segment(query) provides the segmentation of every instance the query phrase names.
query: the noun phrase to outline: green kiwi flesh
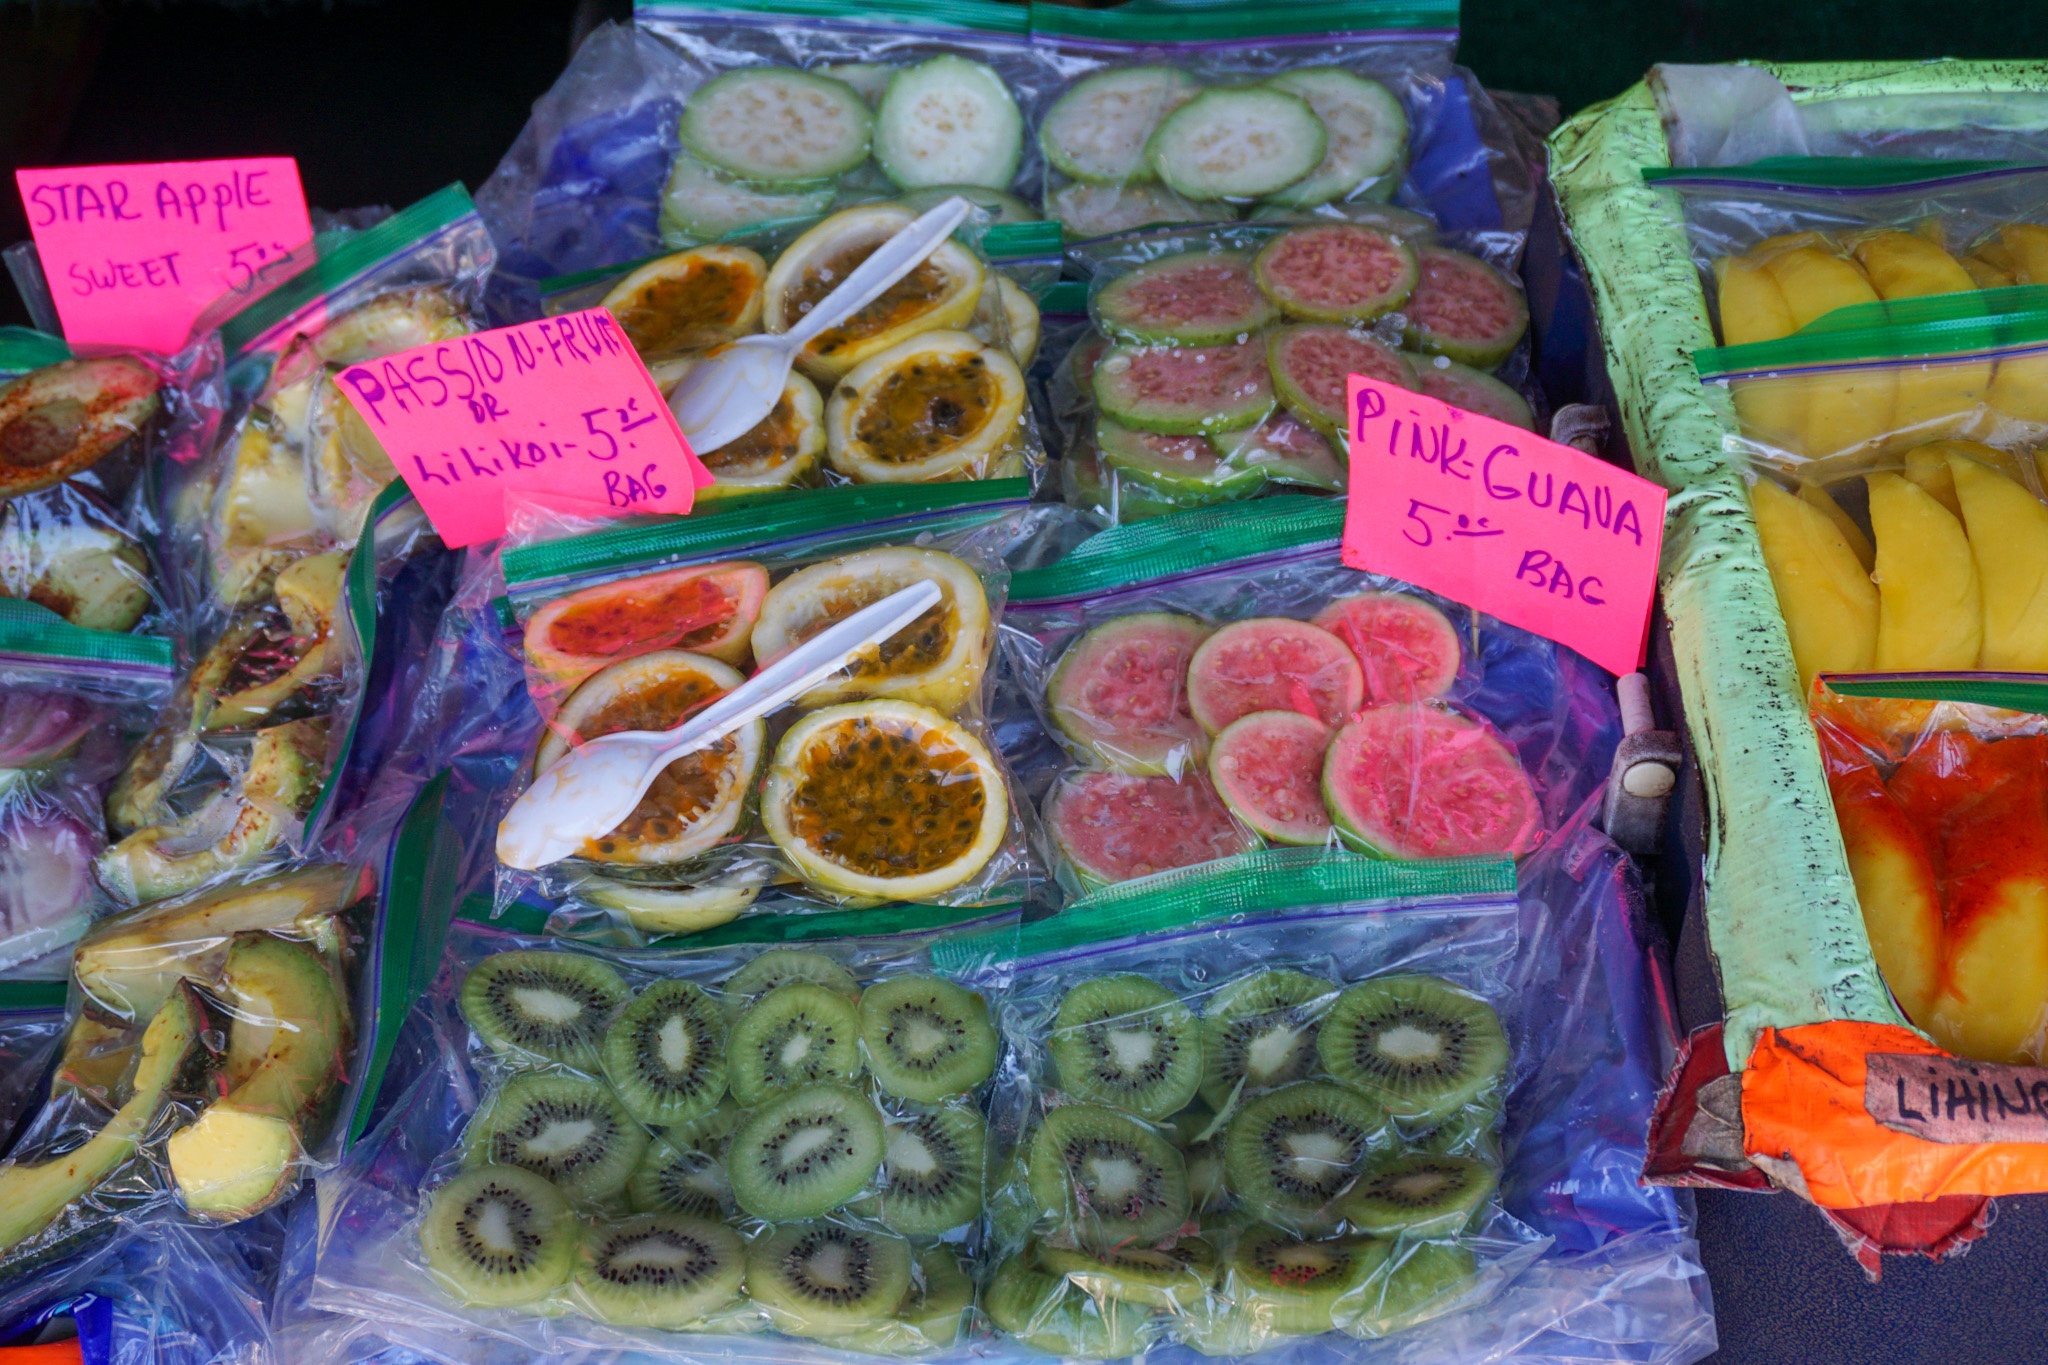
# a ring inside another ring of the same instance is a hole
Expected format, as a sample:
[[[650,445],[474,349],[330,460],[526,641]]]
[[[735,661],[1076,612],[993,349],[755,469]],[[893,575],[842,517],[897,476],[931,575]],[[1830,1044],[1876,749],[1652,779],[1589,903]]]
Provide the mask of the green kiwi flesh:
[[[660,1137],[649,1143],[645,1156],[628,1181],[625,1190],[628,1205],[635,1213],[677,1213],[699,1218],[718,1219],[730,1214],[734,1203],[722,1161],[703,1151],[681,1148]]]
[[[870,1354],[906,1356],[924,1354],[953,1345],[959,1338],[964,1316],[973,1304],[974,1283],[956,1256],[942,1245],[915,1252],[913,1284],[890,1318],[844,1335],[827,1338],[829,1344],[842,1349]]]
[[[672,1125],[663,1134],[671,1144],[681,1149],[701,1151],[716,1154],[722,1151],[724,1143],[738,1124],[742,1112],[737,1103],[728,1098],[710,1111]]]
[[[792,982],[766,992],[740,1015],[727,1042],[727,1079],[734,1098],[743,1106],[757,1105],[776,1092],[819,1081],[849,1081],[861,1074],[860,1019],[853,1003],[827,988],[806,982]]]
[[[1012,1256],[998,1266],[983,1296],[983,1308],[996,1328],[1035,1349],[1062,1356],[1096,1359],[1120,1359],[1140,1350],[1140,1330],[1150,1316],[1149,1310],[1109,1299],[1099,1301],[1039,1266],[1032,1249]]]
[[[474,1031],[493,1050],[512,1057],[558,1062],[587,1071],[596,1070],[599,1045],[612,1016],[630,992],[616,971],[601,960],[575,953],[519,950],[495,954],[473,967],[462,985],[459,1006]]]
[[[1492,1166],[1463,1157],[1413,1153],[1370,1167],[1339,1200],[1336,1213],[1356,1232],[1374,1236],[1391,1236],[1402,1233],[1418,1236],[1439,1236],[1464,1230],[1492,1195],[1498,1180]]]
[[[1032,1140],[1027,1165],[1029,1189],[1042,1210],[1060,1221],[1068,1235],[1087,1244],[1100,1246],[1161,1241],[1177,1232],[1191,1211],[1188,1181],[1183,1155],[1161,1136],[1128,1115],[1097,1105],[1066,1105],[1048,1112]]]
[[[1203,1075],[1200,1032],[1192,1014],[1171,989],[1137,974],[1116,974],[1080,982],[1067,992],[1056,1011],[1048,1046],[1061,1089],[1080,1101],[1111,1106],[1146,1119],[1164,1119],[1185,1107],[1195,1095]]]
[[[603,1082],[553,1074],[519,1074],[508,1080],[494,1096],[467,1138],[470,1164],[522,1167],[553,1183],[573,1204],[594,1209],[619,1195],[645,1153],[648,1135]]]
[[[1386,1259],[1390,1244],[1368,1239],[1348,1238],[1306,1241],[1277,1229],[1251,1229],[1239,1238],[1228,1259],[1224,1276],[1224,1294],[1277,1335],[1309,1335],[1332,1331],[1338,1318],[1352,1316],[1363,1299],[1367,1282]]]
[[[858,1005],[862,1037],[870,1070],[886,1092],[912,1101],[932,1102],[975,1089],[993,1074],[997,1058],[997,1038],[988,1016],[986,1001],[979,995],[940,977],[919,974],[899,976],[869,986]]]
[[[746,1281],[749,1294],[767,1309],[776,1328],[795,1335],[832,1337],[868,1327],[889,1318],[902,1303],[912,1284],[912,1257],[909,1242],[891,1234],[834,1223],[799,1223],[778,1228],[751,1244],[746,1255]]]
[[[1200,1094],[1209,1106],[1221,1112],[1239,1099],[1316,1075],[1320,1065],[1315,1044],[1320,1012],[1338,992],[1330,981],[1296,971],[1269,968],[1227,983],[1214,992],[1207,1003],[1202,1022],[1205,1068]]]
[[[745,1273],[745,1245],[735,1230],[715,1221],[673,1213],[648,1213],[614,1222],[602,1222],[587,1230],[574,1286],[581,1305],[594,1318],[621,1325],[662,1328],[683,1327],[728,1302],[739,1292]]]
[[[429,1197],[419,1233],[427,1267],[446,1291],[463,1303],[488,1307],[517,1305],[542,1299],[566,1282],[577,1261],[577,1222],[564,1195],[544,1178],[519,1168],[489,1167],[460,1174]]]
[[[938,1235],[973,1220],[981,1213],[986,1125],[978,1110],[966,1105],[954,1105],[888,1122],[879,1201],[879,1220],[895,1231],[914,1236]]]
[[[1136,1246],[1086,1250],[1042,1244],[1039,1249],[1040,1264],[1048,1271],[1063,1275],[1070,1283],[1096,1299],[1108,1298],[1143,1307],[1190,1313],[1204,1303],[1218,1276],[1215,1249],[1200,1238],[1183,1238],[1167,1249]]]
[[[1394,1248],[1386,1262],[1366,1285],[1359,1309],[1338,1322],[1344,1330],[1363,1337],[1382,1336],[1451,1311],[1476,1276],[1478,1268],[1471,1250],[1454,1242],[1404,1240],[1397,1244],[1383,1244]]]
[[[839,1207],[861,1191],[879,1169],[886,1147],[883,1123],[872,1101],[859,1091],[837,1082],[818,1082],[775,1097],[746,1117],[734,1133],[727,1153],[727,1172],[737,1204],[747,1213],[771,1222],[813,1218]]]
[[[1498,1016],[1486,1002],[1439,978],[1417,975],[1378,977],[1347,988],[1330,1007],[1318,1035],[1318,1050],[1325,1070],[1335,1081],[1371,1096],[1397,1118],[1422,1121],[1443,1119],[1500,1085],[1510,1057]]]
[[[1390,1123],[1374,1103],[1357,1093],[1326,1082],[1308,1081],[1283,1087],[1246,1102],[1233,1117],[1224,1141],[1225,1174],[1231,1191],[1258,1215],[1280,1227],[1306,1232],[1327,1228],[1333,1219],[1327,1207],[1394,1135]]]
[[[770,949],[759,954],[732,974],[720,988],[731,1006],[742,1007],[781,984],[803,983],[820,985],[855,1003],[861,994],[859,985],[844,966],[825,954],[797,949]]]
[[[657,1126],[672,1125],[712,1112],[726,1090],[725,1014],[704,990],[691,982],[669,979],[651,985],[621,1011],[606,1032],[601,1051],[603,1070],[629,1111],[645,1123]]]

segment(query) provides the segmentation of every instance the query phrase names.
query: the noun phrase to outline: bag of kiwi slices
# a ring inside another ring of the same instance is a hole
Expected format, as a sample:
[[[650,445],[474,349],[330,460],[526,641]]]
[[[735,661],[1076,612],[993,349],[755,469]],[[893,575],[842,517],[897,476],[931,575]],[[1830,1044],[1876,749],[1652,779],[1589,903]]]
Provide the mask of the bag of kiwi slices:
[[[1015,912],[884,910],[750,918],[645,949],[602,949],[545,935],[545,913],[521,907],[494,918],[489,897],[475,896],[452,928],[440,975],[415,1008],[407,1036],[431,1041],[410,1077],[394,1071],[380,1122],[321,1186],[322,1234],[288,1314],[356,1320],[379,1341],[456,1363],[505,1355],[628,1350],[653,1359],[828,1360],[867,1355],[936,1355],[971,1339],[988,1097],[1001,1046],[987,999],[932,970],[931,947],[954,935],[1014,932]]]
[[[1665,1192],[1638,1187],[1645,1128],[1674,1031],[1640,927],[1641,893],[1626,858],[1578,819],[1521,867],[1500,858],[1402,864],[1319,850],[1270,850],[1109,889],[1010,933],[940,942],[933,963],[992,997],[1005,1051],[990,1109],[983,1311],[1004,1349],[1106,1359],[1171,1350],[1232,1357],[1274,1348],[1294,1362],[1595,1358],[1596,1317],[1633,1320],[1631,1360],[1693,1360],[1712,1323],[1687,1211]]]

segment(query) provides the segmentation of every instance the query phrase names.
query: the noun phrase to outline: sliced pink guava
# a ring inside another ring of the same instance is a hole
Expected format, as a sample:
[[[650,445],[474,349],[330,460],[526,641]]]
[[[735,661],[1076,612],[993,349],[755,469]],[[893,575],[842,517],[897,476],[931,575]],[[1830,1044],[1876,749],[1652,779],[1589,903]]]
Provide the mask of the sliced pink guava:
[[[1120,882],[1235,855],[1256,846],[1236,824],[1210,784],[1197,774],[1181,780],[1160,776],[1138,776],[1085,770],[1068,776],[1057,785],[1047,803],[1046,818],[1054,841],[1085,887]]]
[[[1189,712],[1185,680],[1191,658],[1210,629],[1200,620],[1176,613],[1154,612],[1116,618],[1095,627],[1067,647],[1047,685],[1048,709],[1054,724],[1073,742],[1115,772],[1146,775],[1173,773],[1198,759],[1205,737]]]
[[[1526,430],[1534,430],[1535,420],[1529,404],[1520,392],[1492,375],[1441,356],[1411,357],[1419,391],[1463,410],[1492,418]]]
[[[1403,305],[1419,278],[1416,254],[1402,242],[1371,227],[1344,221],[1293,228],[1272,239],[1257,255],[1254,266],[1259,285],[1288,316],[1315,321],[1369,321]]]
[[[1322,777],[1323,796],[1340,838],[1362,852],[1399,859],[1518,854],[1532,850],[1541,836],[1541,812],[1530,781],[1514,753],[1485,725],[1438,704],[1421,702],[1380,706],[1366,710],[1339,730],[1329,746]]]
[[[1419,279],[1403,310],[1407,320],[1406,343],[1413,349],[1442,356],[1485,371],[1508,358],[1528,328],[1529,314],[1524,296],[1504,275],[1477,257],[1446,248],[1428,247],[1418,253]]]
[[[1349,375],[1358,374],[1396,387],[1414,389],[1416,381],[1413,367],[1404,355],[1374,338],[1340,324],[1304,323],[1275,329],[1268,337],[1268,358],[1273,386],[1281,401],[1307,421],[1335,439],[1341,439],[1348,424],[1345,409]]]
[[[1235,720],[1213,740],[1208,768],[1215,788],[1235,815],[1263,837],[1284,844],[1307,845],[1324,843],[1332,826],[1321,791],[1321,774],[1332,731],[1319,720],[1291,710],[1255,712]]]
[[[1365,686],[1360,663],[1343,641],[1315,625],[1287,618],[1272,617],[1243,620],[1218,629],[1196,652],[1189,668],[1188,691],[1190,712],[1205,731],[1214,735],[1241,717],[1260,711],[1291,710],[1314,717],[1331,728],[1340,724],[1364,702]]]
[[[1397,592],[1369,592],[1333,601],[1313,618],[1313,623],[1346,643],[1360,662],[1364,679],[1366,705],[1421,700],[1444,695],[1456,680],[1462,656],[1458,634],[1443,613],[1417,595]]]

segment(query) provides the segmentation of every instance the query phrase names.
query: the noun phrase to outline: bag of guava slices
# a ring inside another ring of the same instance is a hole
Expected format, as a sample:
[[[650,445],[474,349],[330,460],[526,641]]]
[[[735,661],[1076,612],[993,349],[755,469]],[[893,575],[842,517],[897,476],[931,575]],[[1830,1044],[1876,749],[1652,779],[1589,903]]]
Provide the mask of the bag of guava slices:
[[[0,977],[63,978],[71,946],[95,920],[115,907],[94,874],[108,841],[102,806],[106,789],[178,681],[173,648],[167,638],[80,628],[33,604],[0,600]]]
[[[1004,937],[940,943],[933,961],[991,996],[1006,1049],[990,1111],[983,1313],[1000,1335],[987,1351],[1071,1356],[1252,1354],[1304,1365],[1348,1361],[1443,1365],[1481,1359],[1690,1361],[1711,1348],[1712,1313],[1687,1207],[1672,1192],[1639,1186],[1645,1130],[1675,1031],[1639,884],[1629,861],[1580,814],[1531,859],[1395,864],[1321,851],[1279,849],[1104,892]]]
[[[300,861],[267,874],[215,884],[102,920],[81,940],[71,960],[68,1020],[44,1104],[0,1167],[0,1314],[11,1310],[45,1271],[111,1242],[149,1235],[162,1220],[204,1226],[250,1220],[288,1200],[308,1172],[335,1160],[349,1132],[365,1124],[414,981],[414,949],[452,915],[452,903],[437,903],[424,863],[440,813],[438,787],[425,793],[395,826],[364,824]]]
[[[1440,244],[1433,226],[1414,215],[1388,211],[1377,225],[1356,221],[1156,229],[1075,249],[1090,278],[1091,333],[1073,347],[1049,386],[1049,400],[1063,433],[1062,489],[1069,502],[1114,522],[1251,497],[1278,485],[1341,491],[1345,483],[1344,384],[1353,372],[1372,376],[1523,427],[1534,428],[1526,356],[1527,305],[1516,279],[1481,258]]]
[[[1039,345],[1039,316],[1032,290],[1057,277],[1061,261],[1057,224],[980,224],[965,230],[850,322],[819,339],[785,379],[782,397],[760,424],[723,446],[697,452],[716,480],[697,494],[699,500],[822,483],[919,483],[1039,475],[1045,459],[1025,380]],[[913,209],[893,202],[849,209],[820,220],[545,283],[544,307],[551,313],[602,305],[613,311],[664,392],[671,392],[702,353],[747,333],[784,331],[852,267],[913,218]]]
[[[1346,568],[1338,555],[1344,508],[1333,500],[1287,497],[1181,514],[1101,533],[1050,567],[1014,575],[1002,629],[1005,658],[1067,759],[1038,797],[1048,861],[1070,893],[1199,864],[1269,844],[1344,847],[1396,859],[1531,853],[1604,783],[1621,727],[1608,675],[1567,649],[1400,582]]]
[[[755,917],[704,933],[684,948],[607,951],[541,936],[543,915],[498,917],[480,896],[452,929],[441,975],[415,1008],[413,1033],[440,1042],[339,1169],[321,1177],[317,1255],[293,1309],[359,1319],[375,1338],[448,1362],[620,1350],[659,1360],[835,1361],[853,1354],[933,1355],[971,1338],[983,1185],[984,1109],[1000,1047],[988,1001],[931,970],[932,946],[960,933],[1014,932],[1015,913],[896,911]]]

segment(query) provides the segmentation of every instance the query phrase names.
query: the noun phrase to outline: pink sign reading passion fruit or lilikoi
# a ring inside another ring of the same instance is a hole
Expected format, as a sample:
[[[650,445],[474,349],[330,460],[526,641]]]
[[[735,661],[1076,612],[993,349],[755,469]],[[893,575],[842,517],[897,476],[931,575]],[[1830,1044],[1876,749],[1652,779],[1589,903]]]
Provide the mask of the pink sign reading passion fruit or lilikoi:
[[[221,160],[17,170],[17,183],[41,263],[67,340],[75,346],[131,347],[166,354],[180,350],[201,310],[227,294],[258,294],[271,282],[266,278],[313,235],[295,160],[288,156]]]
[[[509,496],[624,512],[688,513],[696,490],[713,479],[695,456],[646,367],[607,309],[595,308],[437,342],[345,368],[338,377],[341,390],[373,431],[447,546],[459,548],[504,534]]]
[[[1353,374],[1348,385],[1350,490],[1342,548],[1346,565],[1414,583],[1574,649],[1617,675],[1642,665],[1654,596],[1666,499],[1663,488],[1580,451],[1423,395]]]

